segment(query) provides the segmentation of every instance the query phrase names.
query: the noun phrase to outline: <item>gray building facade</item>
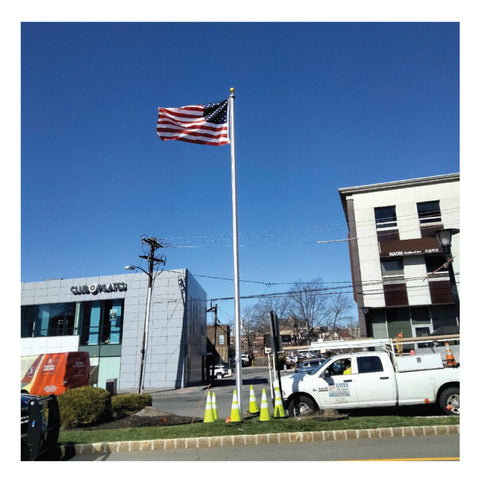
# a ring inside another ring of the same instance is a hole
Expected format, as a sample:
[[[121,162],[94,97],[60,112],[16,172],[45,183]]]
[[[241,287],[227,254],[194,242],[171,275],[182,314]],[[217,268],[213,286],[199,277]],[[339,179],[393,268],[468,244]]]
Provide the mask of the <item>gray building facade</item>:
[[[148,276],[142,272],[117,275],[69,279],[58,279],[27,283],[22,283],[21,298],[21,357],[68,351],[88,351],[93,369],[91,383],[105,389],[108,380],[116,385],[118,392],[134,392],[139,388],[142,344],[145,325]],[[145,392],[161,389],[180,388],[201,382],[205,379],[205,357],[207,350],[206,307],[206,293],[187,269],[156,273],[153,285],[145,355],[145,372],[143,386]]]

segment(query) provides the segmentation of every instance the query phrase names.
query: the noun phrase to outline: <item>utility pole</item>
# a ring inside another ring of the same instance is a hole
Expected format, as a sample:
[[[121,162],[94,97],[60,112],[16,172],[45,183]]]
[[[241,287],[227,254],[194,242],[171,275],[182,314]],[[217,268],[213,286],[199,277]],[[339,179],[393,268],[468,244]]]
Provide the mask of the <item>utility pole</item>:
[[[164,248],[165,245],[161,243],[155,237],[142,237],[142,245],[148,244],[150,251],[149,256],[141,255],[139,257],[148,261],[148,272],[141,267],[137,266],[127,266],[126,269],[132,270],[139,269],[148,275],[148,285],[144,326],[141,354],[141,358],[140,373],[138,389],[139,394],[143,393],[143,385],[145,373],[145,357],[148,340],[148,332],[150,313],[151,298],[154,278],[154,268],[158,265],[165,264],[166,260],[165,255],[158,258],[155,255],[156,250],[160,248]]]
[[[164,247],[156,238],[150,237],[142,238],[142,244],[148,244],[150,248],[150,254],[147,256],[140,255],[139,257],[147,260],[149,265],[148,274],[148,280],[147,301],[143,337],[142,341],[141,360],[139,386],[139,393],[143,393],[143,384],[145,373],[145,357],[148,339],[148,332],[150,312],[151,298],[153,283],[154,266],[161,264],[165,264],[165,257],[157,258],[155,256],[156,250]]]
[[[216,304],[205,311],[208,313],[212,311],[214,312],[214,328],[213,347],[213,351],[214,349],[213,355],[215,355],[216,351],[217,330],[218,318],[217,313],[218,305]],[[212,357],[210,364],[210,374],[212,380],[214,377],[214,371],[215,365],[214,360]]]
[[[274,357],[275,368],[277,376],[280,392],[282,392],[281,377],[278,354],[282,350],[283,346],[282,345],[280,332],[278,324],[278,318],[275,312],[271,310],[270,314],[271,322],[271,346]],[[272,385],[272,401],[275,397],[275,393]]]

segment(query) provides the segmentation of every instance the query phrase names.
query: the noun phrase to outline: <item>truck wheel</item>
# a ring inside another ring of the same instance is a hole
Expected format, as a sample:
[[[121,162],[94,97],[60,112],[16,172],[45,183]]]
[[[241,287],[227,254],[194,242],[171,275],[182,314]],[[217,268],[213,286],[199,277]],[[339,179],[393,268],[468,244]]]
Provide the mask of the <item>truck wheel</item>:
[[[304,416],[313,414],[318,409],[314,401],[309,397],[301,395],[291,399],[288,405],[289,416],[293,417],[296,416]]]
[[[458,387],[450,387],[442,391],[438,399],[438,404],[443,413],[449,415],[460,415],[460,396]]]

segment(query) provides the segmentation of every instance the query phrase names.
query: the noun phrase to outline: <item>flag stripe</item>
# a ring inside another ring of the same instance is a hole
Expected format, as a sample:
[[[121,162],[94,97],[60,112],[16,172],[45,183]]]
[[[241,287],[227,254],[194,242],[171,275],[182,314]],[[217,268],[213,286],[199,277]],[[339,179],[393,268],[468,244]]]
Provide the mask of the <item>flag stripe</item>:
[[[222,145],[230,143],[229,136],[227,108],[228,110],[228,100],[214,104],[210,104],[207,106],[197,105],[193,105],[176,108],[158,108],[157,133],[162,140],[178,140],[192,143],[196,143],[210,145]],[[208,112],[208,118],[213,120],[209,122],[206,117],[206,112]]]
[[[212,141],[217,140],[217,141],[224,140],[228,141],[228,134],[219,134],[215,135],[207,134],[200,132],[194,132],[173,130],[161,130],[161,136],[167,139],[179,138],[187,136],[191,137],[192,139],[196,138],[201,139],[207,139]]]
[[[203,118],[203,108],[197,111],[197,110],[193,111],[177,109],[169,109],[159,108],[159,114],[162,114],[168,117],[177,119],[182,120],[194,120],[198,118]]]
[[[196,124],[186,124],[172,121],[168,120],[161,121],[157,125],[157,131],[165,129],[176,129],[186,131],[192,131],[218,132],[223,131],[228,133],[228,129],[227,126],[211,126],[214,124],[204,124],[206,123],[200,125]]]
[[[228,135],[205,135],[201,133],[182,132],[176,131],[172,131],[168,132],[162,132],[162,138],[165,140],[179,139],[186,138],[191,138],[192,140],[196,139],[200,141],[202,140],[209,141],[217,142],[224,141],[228,142]]]

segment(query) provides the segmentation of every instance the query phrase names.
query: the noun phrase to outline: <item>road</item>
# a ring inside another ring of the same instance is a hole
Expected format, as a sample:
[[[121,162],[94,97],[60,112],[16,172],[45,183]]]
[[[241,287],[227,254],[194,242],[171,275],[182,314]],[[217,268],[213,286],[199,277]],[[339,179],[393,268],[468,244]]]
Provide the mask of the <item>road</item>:
[[[203,418],[205,409],[207,389],[204,385],[197,387],[189,387],[185,389],[175,390],[152,394],[152,406],[160,410],[184,416]],[[258,405],[260,405],[262,390],[264,387],[270,399],[268,376],[268,369],[265,367],[245,367],[242,372],[243,387],[242,389],[243,411],[247,413],[249,405],[250,385],[253,385]],[[216,401],[219,418],[225,419],[230,416],[233,396],[233,392],[236,388],[235,376],[213,381],[209,391],[215,392]]]
[[[330,441],[231,447],[176,449],[144,452],[114,453],[95,455],[80,455],[73,457],[69,461],[225,461],[329,461],[354,460],[459,460],[459,435],[439,435],[428,437],[403,437]]]

